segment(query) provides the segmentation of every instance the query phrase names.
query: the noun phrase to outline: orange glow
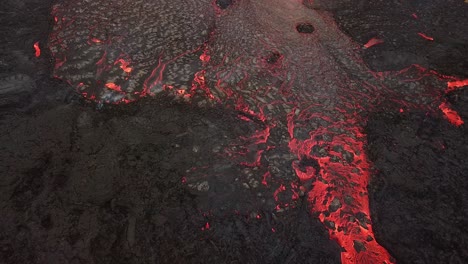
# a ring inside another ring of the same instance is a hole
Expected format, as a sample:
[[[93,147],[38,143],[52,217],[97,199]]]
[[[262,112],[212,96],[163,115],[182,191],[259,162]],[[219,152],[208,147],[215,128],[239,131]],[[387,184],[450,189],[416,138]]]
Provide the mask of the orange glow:
[[[33,45],[35,50],[35,55],[36,57],[40,57],[41,53],[40,47],[39,46],[39,42],[35,42],[37,43],[33,43],[35,44]]]
[[[444,102],[439,107],[440,110],[442,111],[449,122],[456,126],[460,126],[465,123],[464,122],[457,112],[451,109],[448,104]]]
[[[449,81],[447,84],[447,91],[445,92],[450,92],[468,85],[468,79],[464,79],[466,80]]]
[[[426,35],[427,34],[422,33],[418,33],[418,35],[419,35],[423,38],[427,40],[432,41],[435,39],[431,37]]]
[[[95,43],[101,43],[103,42],[99,39],[95,38],[91,38],[91,41]]]
[[[112,83],[107,83],[105,86],[109,89],[120,92],[122,92],[121,87],[117,85],[116,84],[111,82]]]
[[[131,73],[133,69],[127,65],[131,64],[123,59],[120,59],[118,60],[114,63],[114,65],[119,63],[121,64],[120,67],[123,71],[127,73]]]
[[[371,39],[365,44],[364,43],[364,48],[366,48],[366,49],[379,44],[383,43],[385,42],[381,39],[375,37]]]
[[[305,196],[312,212],[325,224],[333,221],[333,226],[327,225],[330,237],[338,242],[342,250],[342,263],[393,263],[390,254],[375,240],[370,213],[367,188],[372,172],[372,165],[366,155],[366,137],[361,130],[366,118],[359,112],[369,113],[375,110],[372,99],[387,98],[395,103],[391,111],[405,113],[415,108],[432,109],[440,103],[439,92],[451,91],[468,84],[468,80],[458,81],[448,76],[443,76],[415,65],[398,72],[371,72],[368,77],[346,84],[353,75],[339,75],[340,65],[329,64],[328,60],[320,60],[317,65],[324,63],[323,76],[314,76],[314,72],[310,73],[311,77],[316,77],[317,87],[303,88],[293,87],[302,80],[301,73],[294,58],[304,56],[288,50],[287,56],[269,46],[261,50],[271,50],[271,54],[256,54],[261,59],[254,63],[248,53],[238,57],[231,53],[217,54],[217,49],[211,50],[217,33],[213,29],[207,42],[194,50],[188,50],[173,58],[161,52],[159,58],[152,56],[150,68],[142,67],[138,56],[131,57],[131,50],[119,50],[120,54],[111,52],[105,44],[113,45],[114,38],[98,39],[90,36],[100,36],[89,32],[86,43],[102,53],[97,63],[97,79],[105,80],[96,89],[106,88],[119,93],[120,99],[131,72],[139,76],[142,72],[146,77],[140,90],[134,90],[135,97],[153,96],[162,91],[186,99],[199,94],[225,107],[235,109],[240,119],[251,124],[261,124],[260,128],[241,138],[242,143],[226,153],[239,166],[258,169],[261,184],[272,190],[277,211],[295,205],[284,201]],[[386,87],[385,79],[397,77],[409,82],[415,82],[434,75],[444,83],[428,96],[438,102],[426,107],[418,103],[406,102],[398,92]],[[173,85],[165,84],[165,69],[187,54],[196,54],[202,67],[191,77],[191,87],[182,90],[179,83]],[[270,167],[265,168],[261,158],[277,146],[292,154],[294,161],[290,161],[296,176],[295,182],[281,181]],[[56,32],[55,48],[62,51],[54,53],[57,70],[66,60],[66,47],[58,36],[64,26],[73,25],[73,19],[59,16]],[[449,121],[457,125],[463,124],[463,119],[444,102],[439,107]],[[277,126],[286,136],[279,147],[274,140],[269,140],[270,130]],[[343,43],[366,49],[385,42],[374,36],[366,43]],[[282,46],[282,36],[274,36],[275,32],[265,32],[275,45]],[[85,97],[92,100],[96,99],[95,93],[84,89],[93,85],[87,81],[82,90]],[[210,223],[199,223],[198,229],[210,230]],[[319,57],[328,55],[319,52],[324,46],[310,51]],[[364,251],[355,250],[356,241],[366,246]],[[334,36],[334,24],[329,20],[324,20],[331,25],[329,35]],[[334,92],[327,93],[328,81],[332,82]],[[367,70],[356,57],[352,63]],[[217,8],[216,1],[212,1],[216,13],[227,12]],[[435,39],[419,32],[420,37],[430,41]],[[127,103],[132,101],[123,97],[118,103]],[[264,88],[261,80],[265,73],[267,78]],[[417,14],[407,13],[407,19],[411,14],[414,19],[418,19]],[[116,78],[107,78],[115,72],[119,74]],[[341,45],[341,38],[337,38],[337,47]],[[185,185],[188,179],[184,176],[181,180]],[[346,62],[343,67],[355,66]],[[318,149],[324,155],[316,153],[314,149]],[[302,2],[297,0],[286,1],[279,2]],[[299,67],[305,71],[309,66]],[[105,79],[116,81],[106,83]],[[307,62],[308,54],[302,62]],[[252,44],[252,49],[259,48]],[[300,132],[297,137],[295,130]],[[291,109],[286,111],[277,109]]]
[[[204,54],[200,55],[200,60],[204,62],[205,63],[209,62],[210,60],[210,56],[205,53],[207,52],[203,53]]]

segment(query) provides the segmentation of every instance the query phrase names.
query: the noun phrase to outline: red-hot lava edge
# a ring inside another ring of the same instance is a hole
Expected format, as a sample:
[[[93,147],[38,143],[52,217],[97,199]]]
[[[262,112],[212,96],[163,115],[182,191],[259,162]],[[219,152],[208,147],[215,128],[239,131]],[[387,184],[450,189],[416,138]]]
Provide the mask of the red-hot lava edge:
[[[287,182],[275,179],[270,168],[264,168],[260,176],[264,185],[273,188],[278,210],[293,205],[302,192],[307,195],[313,212],[328,229],[331,238],[336,240],[343,249],[341,263],[393,263],[391,256],[374,238],[370,216],[367,188],[371,174],[371,165],[366,156],[366,136],[363,131],[367,113],[380,109],[404,112],[413,109],[436,111],[438,107],[450,122],[457,126],[463,125],[463,120],[444,99],[445,94],[468,85],[468,80],[461,80],[413,65],[398,72],[371,72],[356,55],[358,48],[369,48],[383,42],[377,37],[360,46],[351,41],[339,31],[329,15],[304,9],[297,0],[270,3],[266,11],[276,13],[279,25],[273,22],[254,40],[240,40],[262,47],[245,54],[236,54],[236,43],[230,43],[235,47],[224,50],[215,43],[222,42],[222,23],[203,36],[204,40],[182,52],[172,54],[164,50],[138,57],[133,50],[145,48],[139,41],[136,47],[125,47],[126,27],[117,33],[109,33],[114,25],[101,17],[93,21],[76,22],[86,12],[100,12],[78,2],[58,5],[52,10],[56,23],[50,37],[49,46],[55,59],[55,76],[68,82],[90,100],[106,103],[127,103],[165,91],[189,101],[195,96],[205,96],[207,101],[240,111],[239,118],[247,122],[261,122],[264,128],[237,142],[243,151],[236,153],[232,151],[229,156],[245,167],[262,167],[261,159],[269,150],[279,147],[269,142],[271,129],[284,129],[289,136],[287,146],[296,159],[292,165],[298,179]],[[172,78],[167,69],[194,55],[198,56],[200,67],[190,77],[191,85],[184,85]],[[315,16],[312,20],[316,32],[307,36],[294,31],[281,33],[290,20],[307,18],[307,14]],[[301,45],[314,56],[318,64],[307,62],[307,53],[298,54],[274,45],[288,41],[292,45]],[[79,56],[68,58],[69,49],[83,50],[83,59],[92,62],[92,73],[77,75],[75,71],[89,71],[85,62],[81,63]],[[216,21],[235,16],[230,10],[220,10],[214,1],[210,3]],[[256,148],[253,159],[241,160],[240,156],[248,156],[248,144],[267,145],[263,148]],[[301,67],[308,69],[315,80],[309,84],[307,73],[301,75]],[[74,39],[74,33],[80,34],[84,31],[88,35],[86,40]],[[102,1],[104,8],[113,8],[113,1]],[[39,43],[34,43],[36,57],[41,55]],[[307,131],[306,136],[295,135],[300,128]],[[265,2],[257,4],[243,4],[250,10]],[[342,58],[337,58],[331,49],[336,47]],[[268,20],[269,16],[259,11],[256,15]],[[250,33],[248,25],[244,25],[246,39]],[[132,4],[147,9],[139,0]],[[287,194],[290,199],[279,199],[280,194]],[[79,29],[81,22],[88,26]],[[331,60],[343,59],[337,64]],[[72,32],[71,37],[62,32]],[[148,67],[148,60],[155,63]],[[75,8],[79,11],[69,14]],[[209,222],[203,229],[209,229]],[[93,52],[100,55],[92,57]]]

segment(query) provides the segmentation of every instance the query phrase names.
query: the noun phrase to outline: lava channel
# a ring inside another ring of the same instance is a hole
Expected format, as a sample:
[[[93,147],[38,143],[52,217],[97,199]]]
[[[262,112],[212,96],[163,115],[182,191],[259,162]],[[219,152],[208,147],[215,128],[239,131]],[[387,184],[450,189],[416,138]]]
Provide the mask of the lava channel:
[[[372,165],[366,155],[367,136],[363,133],[369,113],[377,111],[401,112],[416,109],[420,111],[441,111],[455,116],[443,99],[448,82],[451,89],[467,83],[449,76],[443,76],[417,65],[412,65],[398,72],[374,72],[368,69],[359,54],[363,48],[338,29],[330,13],[307,8],[300,0],[273,0],[237,1],[223,9],[212,0],[189,1],[175,0],[148,1],[138,0],[73,1],[62,0],[53,8],[55,23],[48,45],[56,61],[54,75],[67,81],[84,95],[97,101],[110,103],[134,101],[141,97],[171,91],[187,100],[200,93],[207,103],[220,105],[239,112],[239,118],[247,122],[261,123],[263,128],[234,142],[244,152],[230,157],[251,156],[251,160],[235,161],[244,167],[264,167],[258,178],[260,182],[272,188],[279,209],[292,205],[300,193],[307,195],[312,215],[316,215],[328,230],[330,235],[343,249],[341,256],[342,263],[394,263],[393,257],[376,241],[373,231],[367,190],[372,171]],[[286,149],[295,159],[286,161],[294,170],[294,174],[272,169],[261,161],[273,158],[272,151]],[[270,140],[272,131],[285,135],[284,143]],[[364,46],[368,48],[382,41],[375,39]],[[291,193],[286,200],[276,197],[285,193]],[[248,145],[262,145],[262,148],[249,148]],[[433,40],[421,33],[422,38]]]

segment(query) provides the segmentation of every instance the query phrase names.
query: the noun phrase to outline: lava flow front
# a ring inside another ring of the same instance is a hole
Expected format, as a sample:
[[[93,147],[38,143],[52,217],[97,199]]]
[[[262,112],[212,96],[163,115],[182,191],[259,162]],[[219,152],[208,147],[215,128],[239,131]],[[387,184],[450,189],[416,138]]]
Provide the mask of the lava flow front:
[[[391,256],[375,239],[372,228],[367,189],[372,167],[366,156],[366,136],[363,132],[367,116],[372,111],[405,111],[413,109],[436,111],[440,108],[455,125],[462,125],[463,121],[444,100],[445,88],[467,85],[465,82],[413,65],[399,72],[371,72],[359,57],[359,50],[383,43],[378,38],[362,46],[355,43],[339,30],[329,13],[308,8],[299,0],[279,0],[235,1],[230,7],[210,0],[192,1],[173,0],[169,1],[71,1],[61,0],[53,10],[56,23],[49,40],[49,46],[56,60],[55,75],[67,81],[85,96],[103,102],[127,102],[164,91],[174,92],[177,96],[189,99],[201,95],[206,105],[215,104],[240,112],[239,117],[246,122],[261,123],[263,128],[232,143],[245,151],[238,155],[234,151],[230,157],[244,167],[262,167],[262,172],[256,177],[274,191],[277,210],[293,205],[301,194],[307,195],[311,210],[327,228],[331,237],[343,248],[342,263],[393,263]],[[294,170],[285,172],[268,163],[279,150],[288,150],[295,159],[283,161]],[[272,132],[284,135],[284,141],[270,140]],[[258,145],[254,149],[247,145]]]

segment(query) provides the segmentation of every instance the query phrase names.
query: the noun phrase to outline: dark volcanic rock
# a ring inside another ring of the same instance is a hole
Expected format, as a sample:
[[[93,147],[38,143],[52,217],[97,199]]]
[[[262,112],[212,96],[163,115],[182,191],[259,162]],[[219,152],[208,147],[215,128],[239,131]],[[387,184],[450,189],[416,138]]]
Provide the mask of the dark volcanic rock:
[[[372,213],[376,237],[381,244],[387,248],[400,263],[464,263],[468,257],[468,234],[466,230],[468,215],[468,207],[463,201],[468,200],[468,179],[465,174],[468,169],[468,140],[466,127],[458,128],[451,125],[445,120],[421,113],[412,115],[377,115],[370,119],[368,130],[369,136],[369,153],[378,171],[371,183],[370,193]],[[468,113],[465,101],[464,112]]]
[[[340,27],[357,41],[364,44],[375,36],[381,39],[385,42],[364,51],[364,60],[376,71],[398,70],[410,64],[419,64],[436,70],[444,74],[457,75],[465,78],[468,77],[468,37],[466,29],[468,25],[468,4],[460,0],[403,1],[367,0],[358,1],[330,1],[335,5],[327,4],[334,13]],[[432,37],[432,41],[423,38],[419,33]],[[318,1],[319,4],[324,1]]]
[[[326,220],[324,227],[312,216],[302,193],[295,206],[281,212],[274,210],[273,190],[259,184],[259,172],[252,168],[244,169],[226,158],[227,143],[264,128],[260,122],[240,122],[235,111],[216,108],[200,108],[190,104],[176,103],[164,96],[125,106],[98,105],[78,99],[68,85],[50,78],[52,65],[45,44],[52,19],[49,15],[51,1],[30,0],[22,1],[7,0],[1,5],[0,46],[0,210],[0,263],[339,263],[341,249],[329,238],[325,229],[337,230],[335,222]],[[464,263],[468,257],[467,213],[468,185],[466,177],[468,145],[466,125],[456,129],[439,117],[425,114],[397,115],[385,113],[371,115],[368,127],[369,155],[378,170],[369,188],[376,239],[401,263]],[[412,63],[422,64],[449,74],[466,75],[466,37],[463,33],[467,5],[459,0],[404,3],[400,1],[303,1],[311,9],[333,11],[344,29],[360,44],[375,36],[382,37],[386,43],[363,51],[366,62],[375,70],[400,69]],[[156,59],[164,50],[174,57],[188,48],[198,48],[208,40],[208,30],[214,25],[211,11],[201,22],[205,30],[197,31],[189,20],[182,20],[194,11],[185,5],[183,13],[160,2],[155,7],[169,8],[173,17],[171,40],[187,42],[175,49],[170,45],[154,49],[133,51]],[[260,162],[276,170],[269,177],[293,177],[291,164],[297,165],[300,171],[321,170],[318,160],[306,157],[298,159],[284,154],[285,149],[256,145],[255,151],[266,151]],[[187,82],[200,69],[199,52],[184,59],[185,69],[171,68],[165,77],[176,82]],[[459,91],[449,95],[447,99],[466,121],[468,117],[466,92]],[[126,27],[136,21],[127,16],[109,17],[120,23],[120,31],[110,25],[107,29],[136,35],[132,40],[155,42],[149,38],[139,39],[139,31],[129,32]],[[354,205],[354,198],[345,194],[342,199],[330,199],[329,212]],[[280,50],[261,56],[272,67],[281,67],[286,52]],[[229,36],[258,36],[230,21],[223,26],[234,29]],[[333,156],[331,161],[353,163],[356,157],[352,153],[338,147],[334,151],[341,153],[342,157]],[[153,33],[153,27],[143,19],[136,22],[164,44],[166,37]],[[364,229],[370,224],[370,216],[360,212],[354,216]],[[322,145],[316,145],[310,152],[318,158],[329,155]],[[370,235],[366,241],[354,241],[354,250],[364,252],[366,243],[375,240]],[[297,129],[293,133],[303,140],[310,136],[308,129]],[[269,141],[281,142],[283,134],[272,130]],[[314,32],[314,25],[303,24],[298,30],[308,34]],[[32,45],[38,41],[43,54],[36,59]],[[119,53],[119,41],[107,48],[112,56]],[[221,8],[228,8],[235,1],[221,0],[215,3]],[[418,31],[434,37],[433,43],[420,37]],[[315,139],[327,142],[333,141],[325,134]],[[290,192],[279,193],[279,199],[293,196]],[[90,72],[94,73],[94,60],[88,60]],[[139,10],[147,11],[144,1],[139,1]],[[106,12],[112,13],[112,7],[100,6]],[[414,22],[411,15],[414,11],[420,17]],[[86,32],[75,32],[83,38],[88,39]],[[413,22],[417,24],[409,30],[404,26]],[[181,31],[194,38],[182,38]],[[79,22],[85,24],[90,21],[83,17]],[[158,12],[147,12],[149,18]],[[99,19],[108,20],[98,12]],[[291,27],[289,33],[299,34]],[[75,56],[86,55],[76,51]],[[164,29],[165,24],[155,24]]]

